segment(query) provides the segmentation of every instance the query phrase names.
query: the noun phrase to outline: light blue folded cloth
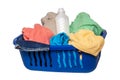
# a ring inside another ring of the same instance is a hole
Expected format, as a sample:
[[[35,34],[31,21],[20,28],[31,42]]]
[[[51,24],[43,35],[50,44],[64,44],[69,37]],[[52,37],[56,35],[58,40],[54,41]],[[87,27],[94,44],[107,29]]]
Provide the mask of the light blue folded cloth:
[[[62,32],[64,33],[60,33],[54,36],[50,39],[50,45],[68,45],[68,42],[69,38],[66,33]],[[65,60],[65,53],[66,52],[62,51],[63,55],[63,61],[62,59],[64,66],[65,68],[67,66]],[[59,65],[59,67],[61,67],[60,56],[60,54],[58,54],[58,60],[57,61]],[[59,52],[59,51],[58,50],[58,52]]]
[[[68,42],[69,38],[66,33],[60,33],[54,36],[50,39],[50,45],[68,45]]]
[[[54,36],[50,39],[50,45],[56,45],[57,46],[57,45],[68,45],[69,38],[66,33],[63,32],[63,33],[60,33]],[[65,69],[67,67],[67,64],[66,64],[66,54],[65,51],[62,51],[61,53],[60,51],[56,51],[56,53],[58,53],[57,56],[58,58],[57,58],[57,62],[58,62],[59,67],[61,68],[61,64],[63,63],[63,65],[64,65]],[[67,53],[69,57],[68,57],[68,63],[70,68],[72,68],[73,65],[72,65],[72,62],[71,61],[74,60],[74,65],[77,66],[77,63],[76,63],[76,53],[73,51],[73,57],[74,57],[74,59],[71,59],[71,56],[72,55],[70,51],[67,51]],[[61,60],[61,55],[60,54],[62,54],[62,60]],[[81,60],[80,60],[80,65],[82,66],[81,64]],[[59,52],[60,52],[60,53]],[[62,62],[61,62],[62,61]]]

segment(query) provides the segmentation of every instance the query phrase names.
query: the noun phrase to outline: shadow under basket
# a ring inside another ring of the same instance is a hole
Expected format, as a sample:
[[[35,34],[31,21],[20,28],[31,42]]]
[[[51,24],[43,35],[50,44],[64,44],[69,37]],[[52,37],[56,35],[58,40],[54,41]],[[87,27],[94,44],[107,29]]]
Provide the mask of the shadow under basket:
[[[21,56],[21,57],[26,68],[30,69],[31,70],[42,71],[46,71],[63,72],[90,72],[94,70],[97,66],[98,62],[100,58],[101,53],[100,51],[97,57],[96,55],[96,57],[89,54],[88,53],[80,52],[75,48],[74,47],[70,45],[66,45],[60,46],[50,45],[48,51],[27,51],[19,49]],[[101,35],[102,36],[105,38],[106,34],[108,33],[104,30]],[[17,36],[19,37],[15,38],[13,42],[15,46],[15,44],[17,39],[23,36]],[[82,56],[82,59],[79,57]]]

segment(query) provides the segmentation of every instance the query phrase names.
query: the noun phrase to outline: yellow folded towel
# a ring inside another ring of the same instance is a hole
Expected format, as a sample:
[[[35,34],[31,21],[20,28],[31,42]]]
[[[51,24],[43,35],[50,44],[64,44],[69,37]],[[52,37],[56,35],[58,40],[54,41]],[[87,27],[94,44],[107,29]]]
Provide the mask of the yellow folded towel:
[[[70,37],[69,44],[72,45],[79,50],[85,52],[94,56],[97,56],[102,48],[104,44],[104,38],[101,36],[96,36],[93,31],[89,30],[79,30],[79,31],[75,33],[72,33],[68,36]]]

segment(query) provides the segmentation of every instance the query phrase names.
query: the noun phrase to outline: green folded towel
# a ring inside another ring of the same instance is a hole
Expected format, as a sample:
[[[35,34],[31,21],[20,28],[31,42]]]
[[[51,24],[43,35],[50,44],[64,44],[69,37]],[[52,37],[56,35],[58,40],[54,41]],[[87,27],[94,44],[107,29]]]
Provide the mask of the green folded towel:
[[[96,35],[100,35],[103,30],[94,20],[92,20],[88,14],[84,12],[80,13],[79,13],[74,21],[74,22],[71,23],[70,28],[70,33],[74,33],[82,29],[92,30]]]

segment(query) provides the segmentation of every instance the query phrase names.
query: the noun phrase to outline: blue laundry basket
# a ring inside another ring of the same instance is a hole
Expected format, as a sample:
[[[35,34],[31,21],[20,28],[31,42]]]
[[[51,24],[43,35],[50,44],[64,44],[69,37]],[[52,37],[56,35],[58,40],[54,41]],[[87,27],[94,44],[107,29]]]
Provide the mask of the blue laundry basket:
[[[70,45],[58,46],[58,45],[56,46],[50,45],[48,50],[37,50],[39,51],[30,50],[28,51],[19,49],[21,56],[21,57],[26,68],[31,69],[29,70],[45,71],[63,72],[89,72],[93,71],[96,67],[100,58],[101,52],[98,53],[100,54],[96,57],[89,54],[83,52],[79,52],[77,49]],[[18,39],[24,37],[21,35],[17,37],[16,37],[13,42],[14,44],[15,46]],[[102,37],[103,35],[104,39],[107,33],[106,30],[104,30],[101,35]],[[82,59],[80,59],[80,55],[82,55]]]

